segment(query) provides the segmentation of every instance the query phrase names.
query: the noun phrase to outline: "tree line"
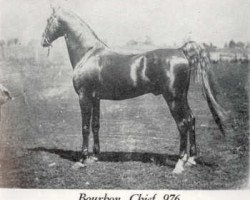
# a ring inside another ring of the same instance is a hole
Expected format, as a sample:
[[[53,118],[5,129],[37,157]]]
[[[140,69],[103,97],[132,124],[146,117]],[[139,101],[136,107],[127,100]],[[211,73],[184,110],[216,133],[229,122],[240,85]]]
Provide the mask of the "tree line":
[[[237,41],[231,40],[227,43],[225,43],[224,48],[239,49],[250,49],[250,42],[245,42],[245,43],[241,41],[235,42]]]

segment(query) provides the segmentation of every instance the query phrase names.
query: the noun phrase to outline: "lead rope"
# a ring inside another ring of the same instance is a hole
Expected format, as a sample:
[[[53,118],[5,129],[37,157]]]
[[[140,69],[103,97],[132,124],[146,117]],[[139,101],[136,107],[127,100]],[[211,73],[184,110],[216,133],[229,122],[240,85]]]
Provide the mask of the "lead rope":
[[[48,50],[47,57],[49,57],[50,53],[50,47],[49,45]]]
[[[49,57],[51,48],[52,48],[52,45],[50,43],[50,47],[49,45],[48,50],[47,57]]]

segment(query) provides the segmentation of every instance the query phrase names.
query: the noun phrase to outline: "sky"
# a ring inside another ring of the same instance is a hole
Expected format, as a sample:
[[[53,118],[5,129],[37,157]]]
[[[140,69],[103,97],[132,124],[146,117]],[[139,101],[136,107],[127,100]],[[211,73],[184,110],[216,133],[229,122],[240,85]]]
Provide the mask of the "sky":
[[[110,45],[122,45],[131,39],[143,41],[148,35],[156,45],[180,45],[185,41],[189,39],[199,42],[203,42],[212,43],[218,46],[222,46],[227,42],[232,39],[245,42],[250,40],[250,0],[67,0],[57,0],[56,3],[65,8],[69,8],[83,18],[97,34],[100,38]],[[40,40],[41,36],[46,24],[46,20],[51,13],[50,0],[0,0],[0,38],[7,39],[17,37],[22,41],[26,42],[32,39]]]

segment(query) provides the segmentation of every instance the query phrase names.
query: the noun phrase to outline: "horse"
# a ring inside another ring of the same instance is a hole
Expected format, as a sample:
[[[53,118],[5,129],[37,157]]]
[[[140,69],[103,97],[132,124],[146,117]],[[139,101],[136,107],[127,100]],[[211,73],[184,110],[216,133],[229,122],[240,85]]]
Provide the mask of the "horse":
[[[198,76],[203,87],[203,91],[213,116],[221,131],[224,133],[222,122],[225,113],[222,107],[218,103],[210,86],[209,76],[208,72],[209,66],[209,59],[206,51],[203,46],[191,41],[177,49],[158,49],[138,54],[123,54],[114,51],[105,44],[95,33],[88,24],[77,15],[71,11],[60,7],[53,7],[51,16],[47,19],[47,24],[43,33],[41,44],[44,47],[50,47],[53,42],[60,37],[64,37],[65,39],[71,64],[73,68],[73,85],[76,92],[78,94],[82,120],[82,135],[83,139],[82,144],[81,155],[78,163],[88,164],[89,161],[97,159],[100,152],[99,138],[100,120],[100,100],[122,100],[137,97],[149,93],[163,96],[177,125],[180,135],[180,141],[179,158],[172,173],[180,173],[184,171],[186,165],[196,165],[197,152],[195,136],[195,118],[188,103],[187,97],[192,69],[196,72],[196,78]],[[94,142],[93,147],[93,156],[90,156],[88,148],[89,144],[89,136],[91,127],[92,129]]]

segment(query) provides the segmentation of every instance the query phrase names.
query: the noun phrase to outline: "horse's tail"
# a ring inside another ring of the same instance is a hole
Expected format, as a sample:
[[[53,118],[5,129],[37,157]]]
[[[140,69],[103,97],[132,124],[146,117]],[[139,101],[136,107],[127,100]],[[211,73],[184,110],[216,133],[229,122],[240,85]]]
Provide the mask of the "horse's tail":
[[[191,41],[192,42],[188,42],[180,49],[182,49],[189,62],[192,69],[194,69],[196,82],[199,82],[202,86],[203,93],[207,101],[210,110],[213,116],[215,121],[223,135],[225,135],[225,131],[223,122],[225,121],[227,113],[226,112],[219,104],[215,96],[215,84],[211,75],[211,70],[208,70],[211,66],[207,51],[204,49],[203,45],[199,45],[198,43]]]

